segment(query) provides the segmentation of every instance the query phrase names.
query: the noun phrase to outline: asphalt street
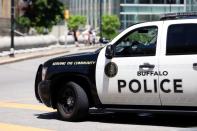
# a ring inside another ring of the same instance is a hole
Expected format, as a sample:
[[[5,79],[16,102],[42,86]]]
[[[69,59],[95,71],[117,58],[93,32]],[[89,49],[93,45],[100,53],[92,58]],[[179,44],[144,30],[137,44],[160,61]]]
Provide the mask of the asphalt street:
[[[24,130],[27,131],[49,131],[53,130],[58,131],[133,131],[131,130],[140,131],[178,131],[193,130],[197,130],[197,115],[192,114],[188,115],[178,114],[179,115],[171,114],[138,114],[126,113],[98,112],[91,109],[89,117],[85,121],[79,122],[66,122],[60,120],[56,111],[46,107],[38,102],[35,97],[34,92],[34,83],[37,67],[46,60],[56,56],[50,56],[52,57],[47,57],[29,60],[4,65],[0,65],[0,131]],[[71,53],[75,53],[75,51],[71,51]]]

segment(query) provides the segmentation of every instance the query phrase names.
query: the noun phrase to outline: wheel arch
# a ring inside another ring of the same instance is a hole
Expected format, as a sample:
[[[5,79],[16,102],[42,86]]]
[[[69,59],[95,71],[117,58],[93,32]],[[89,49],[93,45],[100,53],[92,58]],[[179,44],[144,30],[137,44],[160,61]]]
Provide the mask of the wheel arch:
[[[39,84],[42,80],[42,70],[43,66],[44,65],[40,64],[37,71],[35,79],[34,88],[34,92],[37,100],[41,103],[42,103],[41,99],[38,93],[38,86]]]
[[[59,74],[52,77],[51,82],[51,106],[54,108],[56,108],[57,98],[57,93],[60,88],[65,84],[71,81],[76,83],[77,84],[81,86],[86,93],[87,94],[90,106],[91,107],[95,106],[96,105],[100,104],[100,101],[98,97],[95,84],[86,76],[82,74],[70,73]]]

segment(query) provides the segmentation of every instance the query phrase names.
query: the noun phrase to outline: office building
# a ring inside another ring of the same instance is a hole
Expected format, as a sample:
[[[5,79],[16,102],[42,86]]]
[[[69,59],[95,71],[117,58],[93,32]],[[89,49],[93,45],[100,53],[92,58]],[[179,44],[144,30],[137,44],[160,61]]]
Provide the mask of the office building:
[[[121,0],[120,7],[120,13],[121,25],[123,29],[136,23],[147,21],[150,21],[159,20],[161,14],[167,13],[171,13],[191,11],[197,11],[197,0]]]
[[[87,20],[87,24],[93,27],[94,28],[98,27],[100,19],[99,20],[100,12],[100,0],[73,0],[69,3],[70,5],[70,9],[71,15],[81,15],[86,16]],[[119,14],[119,0],[102,0],[102,14]]]
[[[159,20],[161,14],[167,13],[178,12],[193,11],[197,11],[197,0],[102,0],[103,15],[104,14],[114,14],[118,16],[119,16],[121,23],[121,29],[124,29],[136,23],[142,22],[149,21]],[[87,17],[87,24],[91,25],[94,27],[98,27],[99,25],[99,4],[100,0],[73,0],[71,1],[70,2],[70,10],[72,15],[82,15]]]

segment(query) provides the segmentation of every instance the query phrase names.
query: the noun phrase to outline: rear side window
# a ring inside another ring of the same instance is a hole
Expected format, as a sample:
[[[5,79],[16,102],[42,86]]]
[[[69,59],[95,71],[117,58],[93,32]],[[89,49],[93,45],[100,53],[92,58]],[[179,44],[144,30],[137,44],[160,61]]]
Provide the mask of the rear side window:
[[[176,24],[178,25],[173,25],[169,26],[168,31],[167,38],[167,42],[166,55],[182,55],[197,54],[197,24]]]

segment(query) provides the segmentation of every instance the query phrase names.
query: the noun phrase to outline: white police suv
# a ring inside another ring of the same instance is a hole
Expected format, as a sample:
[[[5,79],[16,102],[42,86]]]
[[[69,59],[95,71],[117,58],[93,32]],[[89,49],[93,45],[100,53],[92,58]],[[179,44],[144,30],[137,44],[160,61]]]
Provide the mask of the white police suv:
[[[38,100],[48,106],[57,109],[62,119],[70,121],[80,120],[86,116],[90,107],[109,109],[126,109],[136,111],[149,111],[153,112],[157,111],[188,112],[197,111],[197,25],[197,20],[196,13],[179,13],[177,14],[169,14],[162,17],[160,21],[142,23],[134,25],[122,32],[105,47],[94,52],[77,54],[59,57],[47,61],[39,66],[36,78],[35,87],[35,93]]]

